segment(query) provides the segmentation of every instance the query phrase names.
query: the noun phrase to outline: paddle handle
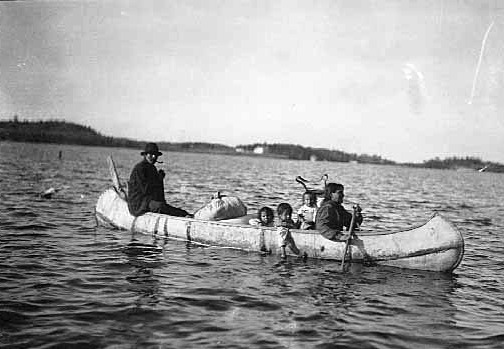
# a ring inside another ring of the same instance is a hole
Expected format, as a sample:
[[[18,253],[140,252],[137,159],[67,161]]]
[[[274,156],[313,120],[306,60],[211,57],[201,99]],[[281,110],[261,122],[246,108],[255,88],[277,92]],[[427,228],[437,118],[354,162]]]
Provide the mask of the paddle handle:
[[[345,260],[345,258],[348,252],[349,244],[349,243],[352,238],[356,222],[357,211],[358,205],[354,205],[356,206],[353,206],[353,210],[352,217],[349,229],[349,233],[350,237],[349,238],[346,242],[344,252],[342,257],[341,268],[342,269],[344,268]]]

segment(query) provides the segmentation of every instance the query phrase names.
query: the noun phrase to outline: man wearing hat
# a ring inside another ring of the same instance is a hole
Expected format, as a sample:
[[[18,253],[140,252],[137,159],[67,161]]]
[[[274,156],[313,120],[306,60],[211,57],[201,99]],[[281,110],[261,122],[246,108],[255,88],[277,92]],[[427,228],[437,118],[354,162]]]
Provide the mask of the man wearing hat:
[[[158,170],[154,165],[161,154],[156,143],[147,143],[144,151],[140,153],[144,159],[136,165],[132,170],[128,184],[128,207],[131,214],[135,216],[141,215],[147,212],[152,212],[166,214],[174,216],[191,216],[188,212],[184,210],[167,204],[165,198],[163,181],[165,174],[163,170]]]

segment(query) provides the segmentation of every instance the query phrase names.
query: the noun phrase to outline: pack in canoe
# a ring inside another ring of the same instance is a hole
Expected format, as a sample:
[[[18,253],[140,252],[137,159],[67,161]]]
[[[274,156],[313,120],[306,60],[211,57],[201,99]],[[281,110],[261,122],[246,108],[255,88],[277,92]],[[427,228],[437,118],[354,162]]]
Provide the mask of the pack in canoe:
[[[117,188],[110,188],[101,194],[96,204],[96,218],[99,223],[121,229],[207,245],[226,247],[250,251],[273,253],[280,253],[276,228],[260,227],[247,224],[245,219],[236,219],[216,221],[210,221],[152,213],[147,213],[135,218],[130,214],[124,197]],[[347,261],[376,264],[406,268],[445,272],[453,271],[461,262],[464,252],[464,242],[461,233],[450,223],[436,212],[426,224],[408,230],[396,232],[365,232],[357,231],[348,248]],[[346,243],[330,241],[314,230],[291,230],[291,236],[304,257],[342,261]]]

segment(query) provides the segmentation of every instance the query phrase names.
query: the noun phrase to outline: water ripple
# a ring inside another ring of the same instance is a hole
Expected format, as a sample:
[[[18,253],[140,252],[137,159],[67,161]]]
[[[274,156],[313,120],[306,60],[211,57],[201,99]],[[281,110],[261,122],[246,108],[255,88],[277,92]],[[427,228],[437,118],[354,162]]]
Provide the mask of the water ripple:
[[[504,175],[466,173],[385,166],[312,162],[196,154],[166,153],[167,197],[171,203],[192,211],[204,205],[216,190],[242,198],[252,213],[265,204],[273,208],[284,200],[296,207],[301,204],[301,187],[293,180],[298,174],[306,178],[320,178],[321,173],[328,173],[331,179],[345,184],[348,202],[359,202],[363,208],[366,229],[394,231],[424,223],[434,211],[440,212],[460,228],[465,237],[466,255],[460,267],[450,275],[382,267],[353,265],[344,273],[333,263],[325,261],[280,260],[276,257],[201,246],[97,227],[93,215],[97,197],[110,184],[103,154],[113,153],[122,179],[127,178],[129,170],[139,159],[137,151],[73,146],[17,144],[0,142],[1,159],[0,176],[0,253],[0,346],[40,348],[82,347],[87,348],[172,347],[240,348],[500,348],[504,335],[502,330],[504,299],[502,295],[504,258],[503,219]],[[39,198],[38,194],[50,187],[59,189],[51,199]],[[62,147],[69,161],[60,161],[56,156]]]

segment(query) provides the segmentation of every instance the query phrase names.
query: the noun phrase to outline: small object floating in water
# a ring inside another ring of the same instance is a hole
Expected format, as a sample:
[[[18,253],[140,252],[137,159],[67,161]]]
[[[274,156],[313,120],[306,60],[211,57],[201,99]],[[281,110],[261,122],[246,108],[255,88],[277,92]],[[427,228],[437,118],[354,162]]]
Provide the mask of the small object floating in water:
[[[54,194],[59,190],[52,187],[39,194],[40,197],[43,198],[48,199],[52,198],[53,194]]]
[[[477,171],[479,172],[485,172],[488,168],[490,166],[487,165],[482,168]]]

